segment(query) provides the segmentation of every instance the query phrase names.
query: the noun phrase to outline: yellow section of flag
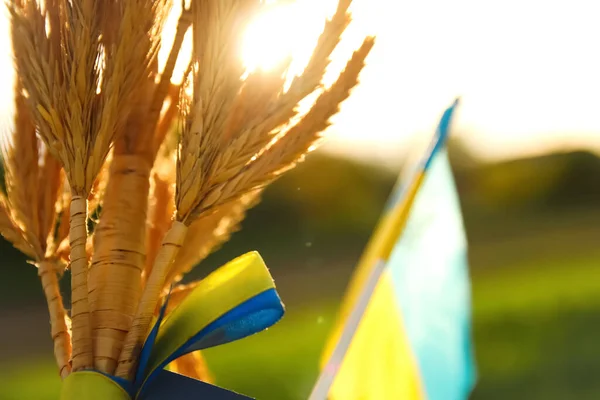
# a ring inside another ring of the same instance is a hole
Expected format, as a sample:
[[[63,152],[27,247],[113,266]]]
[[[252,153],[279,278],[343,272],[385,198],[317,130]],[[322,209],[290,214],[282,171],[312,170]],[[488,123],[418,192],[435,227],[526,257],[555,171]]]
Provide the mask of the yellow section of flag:
[[[424,398],[416,366],[401,319],[399,310],[389,310],[397,304],[394,295],[394,291],[389,271],[383,273],[350,346],[329,393],[329,400],[387,399],[420,400]],[[356,368],[357,364],[369,368]]]

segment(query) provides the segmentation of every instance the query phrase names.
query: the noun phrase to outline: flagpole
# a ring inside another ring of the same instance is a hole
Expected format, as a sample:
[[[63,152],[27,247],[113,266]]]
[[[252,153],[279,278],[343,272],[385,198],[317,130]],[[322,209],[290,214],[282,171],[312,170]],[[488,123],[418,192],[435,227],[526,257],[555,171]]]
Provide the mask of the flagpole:
[[[393,245],[398,239],[401,234],[407,219],[409,210],[413,203],[424,176],[423,171],[417,171],[411,181],[410,185],[405,188],[401,196],[403,200],[393,213],[395,217],[389,221],[395,226],[387,230],[390,235],[383,245],[379,258],[372,269],[361,293],[356,303],[344,325],[343,330],[329,359],[310,395],[309,400],[326,400],[331,387],[356,331],[382,274],[385,270],[388,259],[393,249]],[[433,153],[437,147],[432,145],[431,152]]]
[[[377,251],[379,255],[359,296],[344,325],[340,336],[310,395],[308,400],[326,400],[332,385],[353,338],[381,276],[387,266],[387,262],[397,242],[401,235],[408,218],[409,212],[429,166],[438,150],[446,144],[451,118],[454,110],[459,102],[457,98],[452,105],[447,109],[442,117],[430,147],[421,163],[411,177],[407,186],[403,186],[397,200],[390,205],[390,218],[385,219],[383,228],[371,238],[369,246],[376,242],[379,247]]]
[[[350,315],[339,340],[323,372],[319,377],[308,400],[326,400],[327,396],[354,335],[363,316],[372,295],[376,287],[380,277],[385,269],[386,263],[383,259],[379,259],[372,271],[355,308]]]

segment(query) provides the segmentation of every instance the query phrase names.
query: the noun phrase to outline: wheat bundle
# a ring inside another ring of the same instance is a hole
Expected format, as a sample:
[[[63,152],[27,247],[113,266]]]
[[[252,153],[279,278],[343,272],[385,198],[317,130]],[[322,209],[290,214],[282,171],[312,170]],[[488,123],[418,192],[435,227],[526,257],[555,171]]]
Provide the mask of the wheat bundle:
[[[248,70],[242,60],[240,48],[247,23],[268,6],[259,0],[194,0],[182,3],[173,43],[161,43],[165,20],[174,7],[170,0],[9,0],[16,75],[14,130],[3,147],[7,192],[0,197],[0,232],[38,267],[50,313],[56,360],[62,378],[84,370],[97,371],[119,382],[137,382],[142,352],[153,326],[161,326],[161,305],[168,321],[176,306],[192,296],[197,285],[170,287],[228,238],[244,218],[246,210],[258,202],[263,189],[302,159],[314,146],[354,86],[374,41],[368,36],[349,60],[336,81],[327,88],[322,82],[332,54],[350,21],[349,0],[340,0],[333,16],[327,20],[304,72],[291,77],[289,59],[270,70]],[[205,381],[210,379],[199,353],[175,359],[170,369]],[[181,84],[171,82],[177,61],[184,57],[182,43],[187,32],[192,35],[191,61]],[[71,302],[69,318],[58,289],[58,280],[66,268],[71,275]],[[170,49],[165,65],[160,68],[156,54],[162,46]],[[299,112],[299,104],[315,97],[307,112]],[[128,386],[128,395],[135,395],[135,390]]]

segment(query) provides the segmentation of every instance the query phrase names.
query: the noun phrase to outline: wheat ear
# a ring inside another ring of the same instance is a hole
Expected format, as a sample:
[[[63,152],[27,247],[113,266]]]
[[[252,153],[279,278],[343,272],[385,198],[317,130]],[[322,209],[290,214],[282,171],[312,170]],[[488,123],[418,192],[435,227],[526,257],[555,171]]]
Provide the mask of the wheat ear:
[[[47,152],[42,155],[43,161],[41,166],[38,161],[40,144],[35,134],[35,130],[18,82],[15,92],[15,126],[10,143],[6,143],[3,150],[4,167],[8,201],[2,196],[0,218],[0,224],[3,225],[2,233],[26,254],[36,264],[49,311],[52,338],[54,343],[54,353],[59,369],[61,377],[65,378],[70,372],[71,344],[68,321],[60,293],[56,274],[55,261],[49,261],[53,258],[54,240],[53,232],[56,215],[55,205],[57,201],[62,182],[61,168],[58,162]]]
[[[353,55],[335,83],[320,95],[311,109],[299,122],[282,133],[279,138],[258,157],[228,181],[221,184],[208,191],[190,215],[197,217],[207,213],[211,213],[213,208],[229,202],[250,191],[254,191],[271,183],[283,173],[293,167],[317,142],[321,138],[320,133],[328,127],[330,118],[338,112],[340,104],[349,96],[351,90],[358,82],[358,78],[367,57],[374,43],[374,38],[368,37]]]

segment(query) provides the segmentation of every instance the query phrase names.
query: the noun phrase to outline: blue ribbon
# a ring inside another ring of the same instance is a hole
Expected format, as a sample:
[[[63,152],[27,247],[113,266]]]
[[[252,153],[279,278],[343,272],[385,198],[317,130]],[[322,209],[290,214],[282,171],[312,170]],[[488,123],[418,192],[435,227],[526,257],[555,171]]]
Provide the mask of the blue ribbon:
[[[241,400],[250,398],[210,384],[168,371],[164,369],[169,363],[184,355],[194,351],[205,349],[238,340],[264,330],[275,323],[283,316],[284,310],[280,299],[275,289],[268,289],[237,306],[198,332],[146,377],[148,362],[158,334],[160,325],[164,317],[168,299],[161,308],[157,321],[147,339],[141,352],[135,380],[131,383],[120,379],[116,381],[122,386],[137,400],[156,400],[161,399],[178,400],[197,399],[233,400],[237,399]]]

